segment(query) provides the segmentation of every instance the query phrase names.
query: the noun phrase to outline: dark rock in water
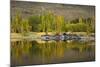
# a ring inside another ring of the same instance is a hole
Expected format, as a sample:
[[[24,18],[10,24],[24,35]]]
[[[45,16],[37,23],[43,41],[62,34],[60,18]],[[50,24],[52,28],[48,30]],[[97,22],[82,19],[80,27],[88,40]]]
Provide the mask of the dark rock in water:
[[[51,40],[51,35],[42,35],[41,38],[43,40]]]
[[[73,35],[72,38],[73,39],[77,39],[77,40],[82,38],[77,35]]]
[[[55,35],[53,39],[56,40],[61,40],[61,38],[62,40],[61,35],[56,35],[56,37]]]
[[[41,38],[43,40],[78,40],[82,38],[77,35],[65,34],[65,33],[62,35],[42,35]]]

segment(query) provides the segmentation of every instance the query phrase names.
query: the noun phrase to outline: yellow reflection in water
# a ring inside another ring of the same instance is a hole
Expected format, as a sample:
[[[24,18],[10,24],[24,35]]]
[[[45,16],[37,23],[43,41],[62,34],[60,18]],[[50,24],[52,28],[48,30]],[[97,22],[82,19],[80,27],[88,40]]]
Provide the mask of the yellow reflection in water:
[[[25,62],[24,61],[22,58],[26,59],[26,56],[30,62],[32,62],[35,56],[36,57],[37,57],[41,59],[42,61],[40,62],[44,63],[48,63],[52,61],[53,59],[57,59],[58,58],[59,59],[64,57],[65,52],[68,52],[66,51],[71,50],[79,52],[89,51],[94,50],[91,45],[87,45],[92,43],[90,42],[82,42],[84,43],[80,42],[72,41],[71,42],[63,41],[51,41],[53,42],[46,41],[42,43],[38,43],[37,41],[29,41],[25,40],[21,41],[17,41],[11,42],[11,58],[15,60],[16,62],[17,60],[20,64]]]

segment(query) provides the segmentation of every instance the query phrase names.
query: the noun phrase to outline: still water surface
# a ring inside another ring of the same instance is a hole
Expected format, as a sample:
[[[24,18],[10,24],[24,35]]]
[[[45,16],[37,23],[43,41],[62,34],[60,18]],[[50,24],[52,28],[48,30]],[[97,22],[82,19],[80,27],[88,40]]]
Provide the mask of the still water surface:
[[[11,42],[11,65],[14,66],[32,65],[40,64],[44,64],[59,63],[64,63],[75,62],[79,62],[83,61],[81,62],[88,61],[94,61],[95,59],[95,42],[93,41],[71,41],[73,40],[67,41],[49,41],[33,40],[14,40],[12,41]]]

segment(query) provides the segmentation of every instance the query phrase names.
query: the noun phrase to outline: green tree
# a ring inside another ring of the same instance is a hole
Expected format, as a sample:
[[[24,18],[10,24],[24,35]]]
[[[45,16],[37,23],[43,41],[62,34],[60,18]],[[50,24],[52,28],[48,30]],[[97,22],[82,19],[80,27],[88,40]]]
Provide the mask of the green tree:
[[[55,21],[56,19],[55,24],[55,29],[56,33],[60,34],[62,31],[65,31],[65,26],[64,17],[59,15],[60,16],[56,16],[56,17]]]
[[[28,20],[24,20],[26,19],[22,20],[21,27],[21,31],[24,35],[28,33],[29,31],[30,33],[30,26]]]
[[[29,22],[30,28],[31,26],[31,31],[34,32],[39,32],[40,30],[39,26],[40,28],[39,24],[41,23],[41,16],[35,15],[32,16],[30,16],[28,20]]]
[[[21,25],[20,27],[22,19],[22,18],[20,14],[20,12],[17,12],[15,16],[15,17],[12,18],[11,25],[11,32],[20,33],[21,31]]]
[[[30,31],[30,27],[29,23],[27,19],[25,20],[26,19],[22,19],[21,14],[22,13],[17,12],[15,16],[15,17],[12,18],[11,25],[11,32],[16,33],[26,33]]]
[[[41,21],[40,28],[42,32],[46,32],[47,35],[48,33],[48,32],[52,31],[52,29],[53,25],[52,27],[54,20],[53,16],[54,17],[52,13],[53,12],[47,11],[43,13],[42,13],[41,17]]]

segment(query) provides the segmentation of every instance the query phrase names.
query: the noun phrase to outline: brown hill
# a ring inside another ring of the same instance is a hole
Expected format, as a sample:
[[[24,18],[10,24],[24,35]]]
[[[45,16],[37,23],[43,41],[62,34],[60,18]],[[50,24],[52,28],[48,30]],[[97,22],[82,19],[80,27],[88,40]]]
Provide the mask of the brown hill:
[[[95,6],[83,5],[85,6],[81,5],[78,5],[64,4],[51,3],[47,3],[33,2],[19,1],[11,1],[11,13],[12,17],[15,16],[16,12],[19,11],[20,11],[24,19],[25,18],[26,18],[32,15],[37,15],[41,14],[41,13],[44,9],[45,11],[48,10],[52,11],[53,13],[59,15],[63,15],[65,18],[70,20],[81,17],[86,18],[90,17],[94,17],[95,15]]]

